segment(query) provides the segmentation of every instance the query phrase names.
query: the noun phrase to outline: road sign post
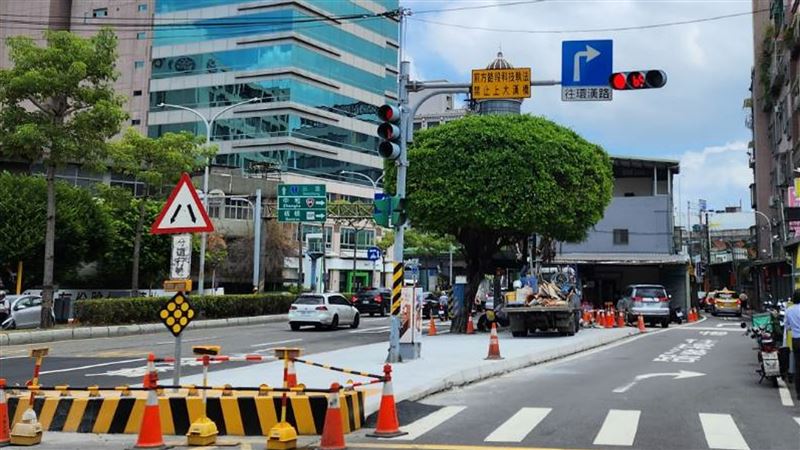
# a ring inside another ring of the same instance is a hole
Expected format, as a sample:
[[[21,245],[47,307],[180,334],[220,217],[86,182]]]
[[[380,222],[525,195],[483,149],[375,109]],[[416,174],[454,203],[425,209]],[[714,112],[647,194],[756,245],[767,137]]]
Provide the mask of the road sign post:
[[[612,101],[612,90],[609,84],[609,78],[613,71],[613,40],[593,40],[591,41],[562,41],[562,75],[561,79],[562,93],[562,101]]]
[[[189,324],[195,316],[195,312],[184,293],[179,291],[166,303],[159,312],[159,317],[170,332],[175,338],[175,349],[174,354],[175,360],[173,374],[173,385],[180,385],[181,367],[181,336],[182,332]]]

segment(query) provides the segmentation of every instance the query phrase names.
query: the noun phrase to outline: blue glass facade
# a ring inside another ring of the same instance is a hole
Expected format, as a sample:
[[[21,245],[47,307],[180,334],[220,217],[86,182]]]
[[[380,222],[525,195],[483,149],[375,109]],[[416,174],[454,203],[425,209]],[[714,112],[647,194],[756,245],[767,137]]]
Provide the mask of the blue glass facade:
[[[202,8],[243,3],[253,0],[155,0],[156,24],[154,44],[161,51],[171,52],[169,56],[152,60],[152,78],[159,81],[150,93],[150,113],[161,112],[160,103],[180,105],[201,110],[227,106],[252,98],[260,98],[262,103],[289,102],[320,110],[318,119],[290,111],[265,111],[257,116],[244,118],[227,114],[214,124],[213,139],[221,141],[290,137],[376,156],[377,136],[360,132],[363,126],[351,129],[352,120],[325,120],[331,114],[367,123],[370,129],[377,122],[376,109],[386,101],[385,92],[396,92],[397,76],[394,70],[368,70],[340,56],[350,54],[383,68],[397,68],[397,58],[398,22],[386,17],[342,19],[341,23],[353,23],[357,27],[347,29],[329,20],[319,21],[320,17],[300,4],[285,2],[266,11],[256,9],[229,17],[210,17]],[[266,149],[251,144],[246,151],[217,155],[215,164],[247,170],[254,163],[268,162],[290,172],[330,179],[369,184],[366,180],[340,174],[341,170],[359,172],[376,179],[382,174],[382,163],[368,166],[306,152],[303,146],[286,145],[285,149],[273,145]],[[211,52],[195,45],[192,54],[175,54],[172,46],[230,39],[238,41],[257,35],[266,40],[262,45]],[[310,4],[330,17],[339,17],[355,14],[370,16],[375,14],[353,0],[308,0]],[[157,136],[166,132],[186,130],[202,135],[206,131],[200,121],[151,125],[147,134]],[[180,12],[188,19],[186,26],[159,26],[159,15]],[[280,33],[283,40],[287,32],[297,32],[298,42],[269,42],[270,34]],[[206,78],[186,78],[191,76],[226,73],[224,85]],[[379,0],[373,2],[389,10],[399,8],[399,0]],[[321,78],[304,81],[303,76],[316,76]],[[309,45],[301,44],[303,37],[310,39]],[[247,79],[241,79],[240,73],[247,73]],[[258,79],[260,70],[265,72],[262,79]],[[376,40],[375,34],[387,38]]]

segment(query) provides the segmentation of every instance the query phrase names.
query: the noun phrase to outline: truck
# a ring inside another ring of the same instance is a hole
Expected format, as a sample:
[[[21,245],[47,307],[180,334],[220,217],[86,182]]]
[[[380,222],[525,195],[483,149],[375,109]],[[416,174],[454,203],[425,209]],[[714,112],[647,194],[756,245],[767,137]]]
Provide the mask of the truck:
[[[543,306],[531,306],[508,304],[505,310],[509,320],[512,337],[525,337],[530,333],[555,331],[562,335],[572,336],[579,331],[580,327],[576,309],[571,304]]]

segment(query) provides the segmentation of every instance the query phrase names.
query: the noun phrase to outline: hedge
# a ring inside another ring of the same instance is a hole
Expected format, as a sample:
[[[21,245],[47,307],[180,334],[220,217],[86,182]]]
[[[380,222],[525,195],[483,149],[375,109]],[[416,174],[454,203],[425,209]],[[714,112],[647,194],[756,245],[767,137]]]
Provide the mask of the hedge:
[[[87,325],[111,325],[147,323],[159,322],[158,312],[169,298],[165,297],[133,297],[131,298],[112,298],[79,300],[75,304],[75,318],[79,323]],[[196,319],[216,319],[236,317],[245,317],[287,313],[291,304],[297,296],[289,294],[257,294],[251,295],[194,296],[189,298],[191,304],[197,313]]]

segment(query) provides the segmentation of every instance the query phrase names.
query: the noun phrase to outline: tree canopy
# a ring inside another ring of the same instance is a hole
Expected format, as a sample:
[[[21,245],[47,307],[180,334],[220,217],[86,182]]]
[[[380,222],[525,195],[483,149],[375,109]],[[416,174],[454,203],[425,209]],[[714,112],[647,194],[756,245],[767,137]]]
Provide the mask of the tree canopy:
[[[612,196],[613,175],[609,156],[600,146],[590,143],[571,130],[544,118],[527,115],[474,115],[417,133],[408,155],[407,199],[409,220],[413,228],[441,235],[451,235],[461,244],[466,258],[470,288],[466,293],[470,299],[483,274],[493,272],[492,258],[502,247],[519,241],[535,233],[560,241],[580,241],[586,237],[588,229],[600,220]],[[391,173],[389,190],[393,190]]]

